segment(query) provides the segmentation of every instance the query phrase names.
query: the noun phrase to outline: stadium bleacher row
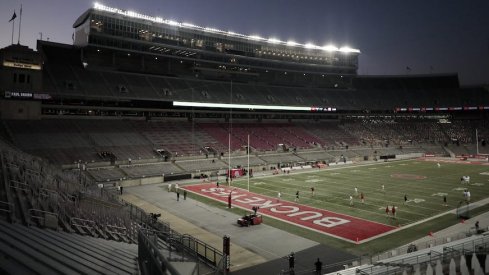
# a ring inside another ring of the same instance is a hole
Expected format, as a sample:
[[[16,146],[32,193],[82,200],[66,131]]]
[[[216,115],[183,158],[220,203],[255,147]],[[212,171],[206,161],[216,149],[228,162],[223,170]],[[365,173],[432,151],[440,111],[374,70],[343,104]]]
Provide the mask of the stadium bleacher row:
[[[85,53],[85,65],[80,61],[80,49],[41,43],[46,62],[44,68],[46,72],[43,76],[43,81],[47,92],[53,96],[59,96],[68,98],[130,100],[183,101],[224,103],[255,104],[269,104],[285,106],[315,106],[334,107],[340,110],[393,110],[398,107],[477,106],[489,100],[489,95],[478,88],[470,88],[462,89],[448,85],[437,87],[431,87],[428,92],[422,89],[422,85],[405,88],[399,85],[387,88],[370,84],[368,78],[358,81],[357,89],[325,89],[314,87],[300,87],[278,86],[267,83],[248,83],[241,81],[231,82],[200,79],[190,72],[190,67],[182,71],[189,75],[179,77],[155,74],[158,70],[150,74],[128,72],[130,67],[140,67],[141,59],[115,54],[114,61],[100,61],[103,57],[95,56]],[[454,82],[447,76],[448,80],[439,78],[441,82]],[[122,63],[131,65],[123,66]],[[392,96],[393,91],[397,96]]]
[[[483,120],[467,122],[455,120],[451,123],[442,124],[435,121],[420,121],[366,120],[341,122],[301,123],[234,123],[231,127],[226,123],[197,123],[184,121],[107,120],[83,120],[79,119],[61,120],[50,119],[37,121],[5,121],[3,124],[13,143],[27,152],[44,157],[58,163],[90,162],[108,160],[100,156],[99,152],[110,152],[118,160],[133,160],[162,158],[161,151],[172,157],[197,156],[218,157],[217,153],[228,153],[229,137],[231,137],[231,151],[245,151],[248,134],[250,138],[250,145],[253,151],[264,152],[268,151],[281,152],[284,148],[301,150],[322,148],[331,149],[378,146],[406,146],[430,144],[449,145],[474,144],[476,129],[480,129],[479,139],[483,140],[487,135],[487,122]],[[479,147],[485,150],[485,143]]]
[[[61,228],[67,232],[75,232],[82,235],[87,235],[112,240],[130,242],[135,242],[134,237],[135,224],[131,222],[127,215],[120,211],[123,206],[118,204],[102,203],[99,192],[89,191],[88,186],[93,186],[93,182],[84,174],[67,171],[61,171],[51,166],[45,164],[40,160],[18,152],[2,151],[2,163],[5,196],[8,203],[15,206],[9,214],[8,220],[19,222],[25,225],[34,225],[56,229]]]
[[[2,245],[0,251],[2,258],[9,258],[11,261],[2,261],[2,270],[8,274],[124,274],[134,274],[138,269],[137,254],[138,245],[99,239],[90,237],[50,230],[44,230],[37,227],[28,227],[17,224],[10,224],[0,220],[0,237]]]
[[[399,255],[392,255],[384,259],[379,259],[369,263],[360,264],[356,261],[353,267],[327,274],[345,275],[354,274],[440,274],[487,274],[489,271],[489,262],[488,251],[489,239],[487,235],[468,235],[463,238],[436,245],[431,242],[429,246],[425,248],[419,247],[413,244],[406,246],[407,251]]]
[[[145,259],[157,256],[164,260],[161,270],[171,269],[174,273],[202,264],[200,270],[211,270],[218,264],[209,260],[219,261],[222,254],[213,248],[190,236],[184,236],[172,230],[169,225],[158,221],[134,206],[126,203],[121,203],[112,193],[115,189],[102,188],[80,171],[63,170],[40,159],[22,152],[0,139],[0,253],[2,257],[0,271],[12,274],[139,274],[140,268],[144,268]],[[191,244],[196,243],[205,247],[205,251],[195,251]],[[137,246],[142,240],[146,247],[142,249]],[[204,261],[198,260],[200,252]],[[150,250],[153,255],[147,255]]]

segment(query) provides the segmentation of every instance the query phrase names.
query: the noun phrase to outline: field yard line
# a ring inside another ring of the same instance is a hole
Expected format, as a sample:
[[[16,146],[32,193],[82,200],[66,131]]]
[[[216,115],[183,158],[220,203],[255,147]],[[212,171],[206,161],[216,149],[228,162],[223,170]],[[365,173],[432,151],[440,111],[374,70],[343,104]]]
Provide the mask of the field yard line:
[[[454,192],[450,189],[454,186],[453,179],[458,179],[460,171],[449,173],[436,177],[430,177],[424,180],[427,184],[423,186],[417,186],[415,192],[411,192],[409,197],[414,198],[417,196],[428,197],[433,193],[445,191],[453,196]],[[381,163],[375,162],[359,164],[358,163],[337,167],[329,167],[324,169],[298,170],[291,174],[269,175],[263,175],[256,178],[266,178],[273,177],[278,179],[289,178],[303,174],[312,173],[316,174],[346,169],[353,169],[356,167],[381,166],[391,166],[395,161],[395,166],[406,162],[421,163],[420,159],[408,159]],[[387,200],[369,197],[367,205],[369,206],[373,205],[379,207],[385,204],[402,206],[403,201],[402,197],[407,192],[399,190],[395,185],[389,188]],[[334,191],[325,192],[324,198],[330,197],[336,199],[331,194],[339,194],[335,202],[318,200],[311,198],[307,198],[323,205],[329,205],[339,207],[344,206],[339,202],[341,197],[348,196],[353,192],[349,189],[356,184],[351,184],[344,187],[336,187]],[[403,207],[403,212],[423,218],[430,215],[420,214],[416,209],[423,209],[428,210],[433,209],[429,206],[437,206],[442,203],[440,197],[440,202],[435,199],[427,199],[421,204],[410,203],[407,207]],[[291,189],[295,188],[304,189],[308,184],[300,184],[296,182],[303,183],[303,179],[294,179],[294,182],[284,182],[283,185]],[[367,186],[375,185],[375,178],[379,183],[385,181],[384,175],[379,175],[375,173],[369,173],[370,180],[366,181]],[[416,167],[413,165],[410,172],[424,174],[432,169],[424,165],[420,165]],[[334,183],[334,181],[326,181],[315,186],[319,192],[329,184]],[[274,192],[263,186],[254,186],[254,188],[264,190],[273,197]],[[379,193],[380,188],[362,187],[362,189],[371,192]],[[380,213],[374,211],[356,208],[363,212],[372,213],[379,215],[384,215]],[[244,179],[239,179],[234,181],[240,185],[246,180]],[[392,198],[392,194],[399,194],[399,200]],[[449,190],[439,189],[440,185],[446,186]],[[431,187],[431,182],[435,182],[439,187]],[[342,193],[341,190],[350,191],[352,192]],[[287,195],[293,196],[293,194],[283,193]],[[449,178],[448,180],[435,180]],[[316,194],[321,197],[321,192]],[[394,167],[394,171],[400,171]],[[340,178],[345,175],[341,174]]]
[[[439,189],[431,188],[427,188],[417,187],[417,189],[429,190],[428,191],[430,192],[424,192],[426,193],[422,195],[427,196],[425,194],[428,194],[432,192],[436,192],[435,193],[440,191]],[[393,187],[395,188],[390,188],[389,194],[393,194],[391,193],[399,193],[401,198],[405,192],[391,192],[392,190],[396,190],[397,188]],[[418,208],[431,209],[428,207],[424,207],[419,205],[415,205],[411,204],[411,206]],[[433,205],[437,205],[439,203],[432,203],[431,200],[427,200],[426,203],[429,204]],[[419,167],[421,168],[413,171],[418,172],[426,169],[428,169],[424,167]],[[449,175],[451,177],[457,175],[456,179],[457,178],[458,178],[457,172]],[[453,183],[446,183],[445,185],[452,187],[453,187]],[[444,174],[446,175],[439,177],[433,177],[436,179],[445,177],[448,175]],[[422,181],[431,181],[433,182],[432,178],[428,178],[428,179]],[[436,182],[436,184],[442,184],[444,183]],[[375,178],[375,176],[370,176]],[[421,192],[416,192],[419,193]]]
[[[365,164],[352,166],[336,167],[339,169],[344,169],[348,168],[357,167],[377,165],[385,165],[388,163],[372,163],[370,164]],[[375,205],[379,207],[385,204],[385,202],[389,203],[392,205],[401,205],[402,201],[401,196],[399,201],[386,201],[382,202],[382,205]],[[376,215],[382,216],[386,213],[380,213],[373,211],[362,209],[363,212],[372,213]],[[272,176],[293,177],[294,175],[306,173],[304,170],[302,173],[298,173],[283,175],[272,175]],[[427,215],[420,214],[416,212],[409,211],[406,213],[423,217],[426,217]],[[300,187],[304,188],[304,186],[288,182],[282,184],[285,185],[290,185],[296,187]],[[347,198],[351,193],[344,193],[334,192],[336,194],[340,194],[344,196],[338,196]],[[330,169],[322,170],[306,171],[310,173],[314,172],[315,173],[329,171]],[[323,202],[325,203],[339,206],[343,205],[331,202]],[[255,186],[254,188],[267,190],[271,190],[260,186],[260,187]],[[397,162],[417,161],[416,160],[409,160],[400,160]],[[282,193],[287,195],[294,196],[294,194],[286,193]],[[239,183],[244,180],[235,180]],[[428,207],[423,207],[426,209],[431,209]],[[388,162],[391,163],[393,162]],[[331,168],[334,169],[336,168]],[[294,180],[297,181],[299,180]],[[419,207],[421,206],[416,206]]]
[[[385,165],[389,164],[393,162],[404,162],[413,161],[416,159],[406,159],[404,160],[396,160],[388,162],[381,163],[375,162],[371,162],[364,164],[353,163],[349,165],[344,165],[336,167],[331,167],[320,169],[310,168],[312,169],[306,170],[291,170],[294,172],[291,174],[281,174],[275,175],[266,173],[258,176],[260,178],[265,177],[263,178],[272,177],[286,177],[290,175],[303,174],[311,173],[315,173],[334,170],[340,170],[355,167],[361,167],[379,165]],[[247,177],[243,177],[238,179],[233,180],[233,182],[238,181],[245,181]]]
[[[341,204],[319,200],[316,199],[316,201],[322,204],[329,204],[346,208],[349,207],[348,202],[348,198],[349,194],[344,196],[345,204]],[[385,212],[381,211],[373,211],[356,207],[355,208],[356,210],[372,214],[374,214],[377,216],[385,216]],[[424,215],[416,212],[404,211],[403,209],[403,212],[409,213],[413,215],[422,216],[420,217],[425,217],[428,215]],[[372,205],[378,208],[379,207],[384,205],[386,204],[379,205],[369,204],[365,203],[364,205]],[[295,193],[283,193],[281,194],[286,194],[292,196],[290,197],[295,197]],[[269,190],[261,186],[257,187],[253,187],[257,189],[262,189]],[[362,205],[360,201],[355,201],[355,205],[359,205],[358,204]],[[297,184],[286,183],[289,185],[298,186]],[[392,205],[396,205],[400,206],[400,204],[398,203],[390,204]],[[305,199],[314,200],[313,198],[307,197]]]
[[[456,214],[456,209],[452,209],[440,213],[425,219],[414,222],[406,225],[401,228],[407,228],[426,222],[437,218],[447,214]],[[476,208],[489,204],[489,198],[486,198],[470,204],[475,207],[470,209],[472,209]],[[397,230],[395,230],[391,232],[395,232]]]
[[[345,217],[350,217],[356,219],[365,221],[370,223],[374,223],[385,226],[386,224],[380,222],[374,221],[369,220],[365,218],[353,216],[353,215],[343,213],[339,213],[337,212],[319,208],[314,206],[307,205],[303,205],[310,208],[315,209],[322,211],[326,211],[340,215],[347,216]],[[253,192],[250,192],[243,188],[239,188],[246,192],[253,194]],[[205,196],[213,199],[216,200],[216,199],[206,195],[203,196]],[[201,183],[196,183],[198,184],[191,184],[194,185],[201,185]],[[270,199],[274,200],[275,199],[274,197],[270,197]],[[290,202],[295,204],[299,204],[301,203]],[[387,226],[391,226],[392,227],[391,225],[387,225]],[[258,194],[256,195],[261,195],[259,194]],[[266,196],[264,195],[263,195],[261,196]]]

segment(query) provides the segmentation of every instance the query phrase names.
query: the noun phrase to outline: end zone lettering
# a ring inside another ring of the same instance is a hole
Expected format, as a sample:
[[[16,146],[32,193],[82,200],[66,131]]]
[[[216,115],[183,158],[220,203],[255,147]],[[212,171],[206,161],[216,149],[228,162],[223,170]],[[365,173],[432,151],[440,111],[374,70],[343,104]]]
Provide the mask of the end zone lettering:
[[[230,194],[233,206],[251,211],[252,207],[258,206],[260,214],[267,216],[292,224],[351,242],[366,240],[394,229],[394,227],[357,218],[350,216],[337,213],[292,202],[280,200],[259,194],[251,193],[241,189],[224,187],[217,188],[214,184],[201,184],[182,187],[189,191],[226,203]]]

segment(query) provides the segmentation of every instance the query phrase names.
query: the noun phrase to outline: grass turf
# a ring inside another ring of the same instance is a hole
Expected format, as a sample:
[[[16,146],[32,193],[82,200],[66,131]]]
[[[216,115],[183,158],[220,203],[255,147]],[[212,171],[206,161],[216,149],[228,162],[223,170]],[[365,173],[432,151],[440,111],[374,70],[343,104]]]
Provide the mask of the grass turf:
[[[301,192],[299,203],[386,224],[404,226],[456,208],[463,199],[463,190],[467,188],[471,193],[471,202],[489,197],[489,190],[486,186],[489,182],[489,175],[483,175],[482,172],[489,172],[489,166],[448,163],[442,163],[440,168],[433,162],[410,160],[347,167],[329,168],[301,173],[294,171],[289,174],[255,178],[250,179],[250,192],[276,197],[278,192],[282,192],[282,200],[294,201],[296,191]],[[360,245],[350,243],[270,218],[265,218],[267,224],[287,231],[358,255],[378,253],[410,242],[421,237],[426,236],[427,232],[440,230],[458,222],[454,214],[446,214],[416,225]],[[387,218],[385,212],[386,206],[397,208],[397,219]],[[223,207],[222,203],[191,194],[192,197],[212,205]],[[248,185],[247,179],[239,179],[232,182],[233,186],[247,189]],[[471,176],[471,184],[460,184],[460,178],[465,175]],[[485,206],[471,211],[472,215],[486,211],[489,207]],[[243,209],[232,209],[228,210],[240,215],[244,214]],[[349,206],[349,195],[354,196],[354,207]],[[364,193],[365,203],[360,202],[360,193]],[[447,197],[448,207],[443,204],[443,196]],[[311,191],[311,186],[316,190],[313,198]],[[405,194],[409,200],[404,204]],[[358,193],[354,194],[357,187]]]
[[[392,219],[386,217],[385,211],[386,207],[396,206],[397,212],[397,222],[402,226],[424,219],[457,207],[464,199],[463,190],[467,187],[471,193],[471,201],[475,201],[489,197],[489,175],[481,175],[482,172],[489,172],[489,166],[443,163],[439,169],[435,163],[424,161],[410,160],[352,167],[330,168],[303,173],[299,173],[294,171],[290,174],[250,179],[250,192],[276,197],[278,192],[281,192],[283,200],[294,201],[296,191],[300,191],[300,203],[334,212],[345,214],[385,224],[393,224]],[[247,179],[233,180],[233,185],[247,190]],[[470,184],[460,184],[460,177],[466,174],[472,178]],[[349,206],[349,195],[354,197],[354,207]],[[363,192],[365,199],[365,203],[361,203],[360,196]],[[446,195],[448,207],[444,205],[443,199]],[[314,198],[311,193],[311,186],[315,189]],[[408,198],[404,204],[404,196]],[[359,191],[355,194],[355,187]]]

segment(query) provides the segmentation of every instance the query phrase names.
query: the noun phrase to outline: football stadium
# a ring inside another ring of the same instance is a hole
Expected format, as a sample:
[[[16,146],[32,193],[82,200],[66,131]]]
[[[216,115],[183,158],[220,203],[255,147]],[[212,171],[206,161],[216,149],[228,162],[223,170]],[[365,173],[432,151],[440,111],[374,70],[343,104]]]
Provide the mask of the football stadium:
[[[239,33],[180,22],[96,3],[73,21],[73,44],[38,39],[35,50],[18,43],[0,49],[0,250],[1,274],[397,274],[489,274],[489,86],[461,86],[458,74],[359,75],[360,50],[349,46],[315,45]]]

